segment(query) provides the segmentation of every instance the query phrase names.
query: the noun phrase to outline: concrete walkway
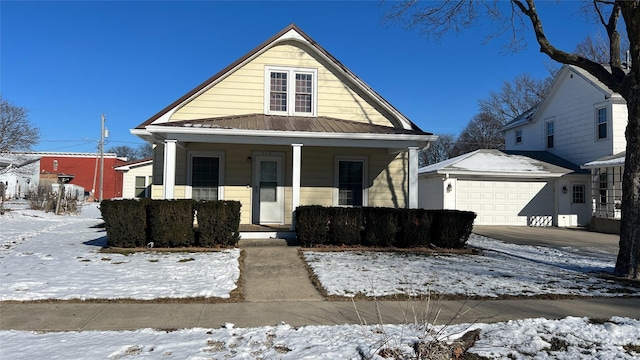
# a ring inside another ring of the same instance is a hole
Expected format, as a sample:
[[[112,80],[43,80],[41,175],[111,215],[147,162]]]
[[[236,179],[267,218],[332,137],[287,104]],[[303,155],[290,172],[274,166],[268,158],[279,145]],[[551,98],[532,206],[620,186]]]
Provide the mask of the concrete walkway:
[[[65,331],[110,330],[132,330],[141,328],[174,329],[198,327],[215,328],[231,323],[238,327],[250,327],[272,325],[284,322],[293,326],[314,325],[359,324],[363,321],[369,324],[386,323],[400,323],[413,322],[414,318],[434,322],[434,315],[439,312],[436,324],[468,322],[494,322],[537,317],[558,318],[569,316],[583,316],[606,319],[612,316],[622,316],[640,319],[640,298],[627,299],[613,298],[558,300],[539,300],[431,301],[388,301],[376,302],[324,301],[311,283],[297,247],[289,247],[283,242],[268,242],[266,247],[256,247],[247,242],[241,242],[245,255],[243,274],[245,301],[238,303],[188,303],[184,304],[136,303],[86,303],[54,302],[47,303],[27,302],[22,303],[0,302],[0,330]],[[541,245],[555,239],[549,246],[583,246],[590,249],[605,249],[614,240],[598,236],[593,240],[589,240],[591,235],[572,230],[524,228],[500,232],[495,226],[489,236],[506,241],[530,243],[535,240],[534,245]],[[489,230],[478,229],[479,234],[488,234]]]
[[[309,279],[309,273],[299,255],[297,247],[283,246],[250,246],[244,248],[245,256],[243,275],[245,301],[253,303],[257,302],[308,301],[323,301],[322,297]]]

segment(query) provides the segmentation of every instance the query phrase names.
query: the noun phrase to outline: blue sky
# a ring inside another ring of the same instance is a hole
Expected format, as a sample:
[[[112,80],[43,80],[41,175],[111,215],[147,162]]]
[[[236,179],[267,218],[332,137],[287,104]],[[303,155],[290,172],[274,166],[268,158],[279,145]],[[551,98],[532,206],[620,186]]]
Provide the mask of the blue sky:
[[[283,2],[159,1],[4,1],[0,2],[0,91],[5,99],[29,110],[29,120],[41,130],[41,143],[34,148],[39,151],[95,152],[100,135],[100,117],[105,114],[110,137],[106,146],[128,145],[135,148],[143,142],[129,131],[193,88],[291,23],[298,26],[425,131],[457,134],[478,111],[477,102],[520,74],[528,73],[538,78],[546,78],[549,59],[540,53],[533,37],[528,35],[528,47],[517,53],[504,51],[505,39],[495,39],[487,44],[484,40],[491,30],[490,22],[460,34],[450,34],[437,43],[397,24],[383,24],[384,5],[376,1],[334,2],[288,1]],[[589,34],[594,34],[599,28],[575,13],[576,2],[548,3],[539,5],[550,40],[565,50],[571,50]]]

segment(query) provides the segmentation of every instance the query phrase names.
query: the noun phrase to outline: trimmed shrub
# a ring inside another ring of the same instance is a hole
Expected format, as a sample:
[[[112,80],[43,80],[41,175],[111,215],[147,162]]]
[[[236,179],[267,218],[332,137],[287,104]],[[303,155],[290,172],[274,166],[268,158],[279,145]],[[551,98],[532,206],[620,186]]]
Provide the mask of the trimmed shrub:
[[[431,227],[431,242],[438,247],[447,248],[464,248],[473,228],[473,223],[477,214],[469,211],[447,210],[431,210],[433,218],[433,223]]]
[[[364,228],[362,235],[362,243],[365,246],[380,247],[389,247],[394,245],[398,228],[398,210],[391,208],[381,208],[367,207],[362,209],[363,224]]]
[[[239,237],[240,210],[241,206],[239,201],[202,201],[195,203],[194,207],[197,211],[197,216],[198,228],[196,245],[204,247],[213,247],[217,245],[228,246],[233,246],[238,243]]]
[[[193,200],[154,200],[149,203],[148,211],[149,227],[149,241],[154,242],[154,247],[186,247],[194,245],[193,226],[193,221],[194,217],[193,210]]]
[[[362,208],[350,208],[334,207],[329,209],[330,211],[329,234],[329,242],[334,245],[357,245],[361,244],[363,227],[363,223]]]
[[[145,203],[137,200],[103,200],[100,204],[100,210],[104,221],[108,239],[107,244],[112,247],[124,247],[128,248],[137,247],[141,247],[146,245],[146,235],[147,219]]]
[[[296,222],[295,227],[297,238],[301,245],[307,247],[311,247],[328,243],[329,239],[329,209],[321,206],[300,206],[296,208],[295,215]]]
[[[428,247],[430,243],[430,239],[432,222],[432,217],[430,211],[423,209],[397,209],[398,213],[398,230],[396,238],[395,246],[400,248],[423,247]]]

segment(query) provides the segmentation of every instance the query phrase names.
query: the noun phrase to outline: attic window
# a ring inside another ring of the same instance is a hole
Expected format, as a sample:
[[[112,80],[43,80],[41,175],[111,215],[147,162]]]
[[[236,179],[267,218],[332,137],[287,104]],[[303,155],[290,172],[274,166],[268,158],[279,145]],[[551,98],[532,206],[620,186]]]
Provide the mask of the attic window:
[[[269,89],[265,93],[265,114],[282,115],[316,116],[317,102],[317,69],[312,69],[273,67],[265,67],[265,89]]]

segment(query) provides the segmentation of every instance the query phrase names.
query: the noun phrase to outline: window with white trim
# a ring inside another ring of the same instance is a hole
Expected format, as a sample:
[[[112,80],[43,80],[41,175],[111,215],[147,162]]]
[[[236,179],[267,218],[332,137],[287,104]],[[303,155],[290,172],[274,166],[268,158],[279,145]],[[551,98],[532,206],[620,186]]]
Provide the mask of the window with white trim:
[[[607,138],[607,123],[608,125],[607,116],[607,109],[605,108],[600,108],[598,109],[597,110],[597,128],[596,130],[597,134],[597,138],[598,140]]]
[[[222,155],[212,154],[191,154],[189,163],[190,171],[191,198],[195,200],[219,200],[223,199],[222,192],[222,179],[223,159]]]
[[[549,121],[545,123],[546,129],[546,147],[549,149],[554,148],[554,123],[553,121]]]
[[[519,129],[515,130],[515,143],[517,144],[522,143],[522,129]]]
[[[352,158],[342,157],[336,159],[336,179],[335,183],[336,191],[335,203],[339,206],[345,206],[358,207],[367,206],[366,174],[367,164],[365,158]]]
[[[148,198],[146,178],[145,176],[136,176],[135,179],[135,192],[134,194],[136,198]]]
[[[265,114],[308,116],[315,116],[317,107],[317,69],[270,67],[265,68],[265,106]]]

